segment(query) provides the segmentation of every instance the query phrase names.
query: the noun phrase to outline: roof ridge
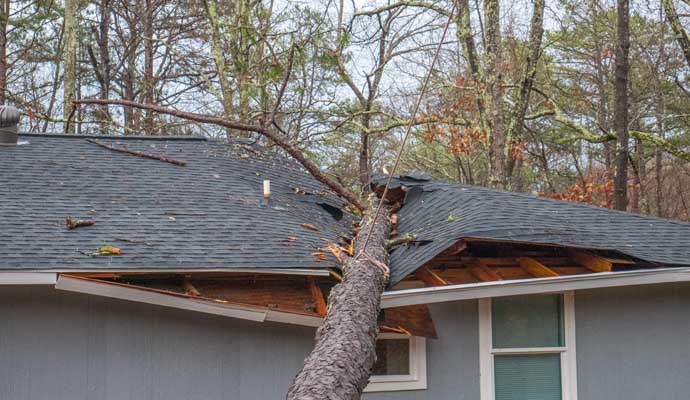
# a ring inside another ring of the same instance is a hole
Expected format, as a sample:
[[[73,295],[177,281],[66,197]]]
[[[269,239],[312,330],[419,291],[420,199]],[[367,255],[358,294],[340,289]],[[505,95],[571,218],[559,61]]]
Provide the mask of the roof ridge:
[[[640,214],[597,206],[598,205],[570,201],[541,196],[530,193],[516,192],[503,189],[490,188],[482,186],[476,185],[453,182],[441,179],[423,182],[422,185],[425,183],[444,183],[448,186],[439,188],[444,189],[451,190],[459,188],[475,189],[481,191],[506,194],[511,196],[549,202],[562,205],[569,205],[577,207],[584,207],[600,211],[620,214],[645,220],[650,219],[656,220],[667,223],[671,223],[686,227],[690,225],[690,222],[683,221],[660,217],[648,214]]]
[[[209,141],[209,138],[198,136],[171,136],[149,135],[109,135],[87,134],[78,134],[50,133],[32,133],[27,132],[23,133],[19,133],[19,137],[32,137],[53,138],[76,139],[93,139],[116,140],[160,140],[189,141]]]

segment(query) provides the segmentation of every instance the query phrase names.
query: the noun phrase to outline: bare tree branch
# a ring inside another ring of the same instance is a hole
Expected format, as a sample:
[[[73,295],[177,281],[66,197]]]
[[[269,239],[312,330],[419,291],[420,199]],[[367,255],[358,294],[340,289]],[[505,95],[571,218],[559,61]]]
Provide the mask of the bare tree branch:
[[[257,133],[269,139],[284,150],[300,163],[316,179],[344,198],[354,206],[362,211],[366,208],[356,195],[322,172],[319,167],[306,157],[302,151],[292,144],[284,137],[271,129],[261,126],[226,120],[218,117],[182,111],[156,105],[152,104],[143,104],[127,100],[113,99],[83,99],[81,100],[75,100],[73,104],[96,104],[100,105],[107,104],[118,105],[146,110],[175,117],[202,123],[212,124],[242,131]]]

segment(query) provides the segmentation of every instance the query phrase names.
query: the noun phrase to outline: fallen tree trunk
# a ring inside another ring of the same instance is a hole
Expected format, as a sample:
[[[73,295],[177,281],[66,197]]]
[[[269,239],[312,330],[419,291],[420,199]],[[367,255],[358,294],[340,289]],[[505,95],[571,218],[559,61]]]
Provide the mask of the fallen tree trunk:
[[[328,300],[328,311],[324,324],[317,330],[317,342],[294,381],[287,394],[287,400],[348,400],[359,399],[368,382],[371,369],[376,359],[375,346],[378,333],[377,321],[380,310],[380,299],[389,277],[387,263],[388,258],[387,243],[391,226],[388,214],[378,216],[377,222],[372,221],[375,214],[374,195],[371,195],[369,208],[365,211],[355,243],[354,257],[346,259],[343,267],[344,273],[343,280],[331,290]],[[362,248],[367,234],[372,223],[374,224],[366,249]]]
[[[328,309],[324,323],[318,330],[315,348],[305,360],[303,368],[296,377],[287,394],[287,400],[357,400],[368,383],[370,372],[376,358],[375,347],[378,334],[378,319],[381,295],[389,280],[388,253],[388,242],[391,224],[389,212],[382,209],[375,222],[377,196],[371,194],[367,205],[363,204],[358,196],[321,172],[317,166],[299,149],[278,133],[262,126],[244,124],[212,116],[186,112],[150,104],[142,104],[125,100],[107,99],[74,100],[74,104],[117,104],[156,112],[198,122],[258,133],[268,138],[287,152],[307,169],[315,179],[326,185],[363,212],[359,230],[355,238],[353,257],[347,258],[343,264],[343,280],[332,289],[328,297]]]

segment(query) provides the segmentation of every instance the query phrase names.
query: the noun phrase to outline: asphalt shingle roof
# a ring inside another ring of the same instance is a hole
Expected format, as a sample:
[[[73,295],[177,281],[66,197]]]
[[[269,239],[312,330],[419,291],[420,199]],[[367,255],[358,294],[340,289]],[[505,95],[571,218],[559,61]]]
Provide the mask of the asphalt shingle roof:
[[[325,251],[326,261],[319,261],[313,254],[325,246],[324,239],[337,242],[341,234],[349,232],[351,217],[347,213],[338,221],[326,208],[337,214],[346,204],[333,194],[323,192],[325,188],[291,160],[243,142],[226,142],[187,138],[98,138],[102,143],[188,161],[186,167],[104,149],[89,142],[83,137],[21,135],[20,142],[29,142],[12,148],[0,148],[0,270],[123,270],[144,269],[159,270],[182,269],[199,270],[237,268],[298,268],[321,269],[338,265],[333,256]],[[97,224],[67,231],[65,220],[68,215],[75,219],[93,219]],[[85,256],[104,244],[121,248],[121,255]],[[268,203],[262,198],[263,179],[271,179],[272,196]],[[314,195],[294,194],[296,186]],[[317,231],[302,227],[306,222],[322,229]]]
[[[419,243],[396,247],[391,254],[391,283],[396,283],[462,238],[474,238],[559,245],[582,248],[615,250],[646,261],[668,265],[690,265],[690,224],[681,222],[611,210],[582,204],[474,186],[438,181],[431,181],[419,173],[394,180],[392,187],[398,187],[403,183],[407,188],[407,199],[399,213],[399,234],[415,233]]]

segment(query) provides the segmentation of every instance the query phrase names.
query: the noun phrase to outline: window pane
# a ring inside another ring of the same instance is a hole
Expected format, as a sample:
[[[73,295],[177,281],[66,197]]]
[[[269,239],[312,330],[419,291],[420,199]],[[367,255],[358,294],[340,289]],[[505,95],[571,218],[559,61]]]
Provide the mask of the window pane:
[[[372,371],[372,375],[410,375],[410,356],[409,351],[411,342],[407,339],[379,339],[376,344],[376,352],[377,358]]]
[[[562,302],[562,294],[549,294],[547,295],[515,296],[492,299],[492,322],[493,348],[553,347],[564,346],[563,331]]]
[[[494,356],[495,400],[561,400],[560,354],[534,354],[532,355],[516,355]]]

